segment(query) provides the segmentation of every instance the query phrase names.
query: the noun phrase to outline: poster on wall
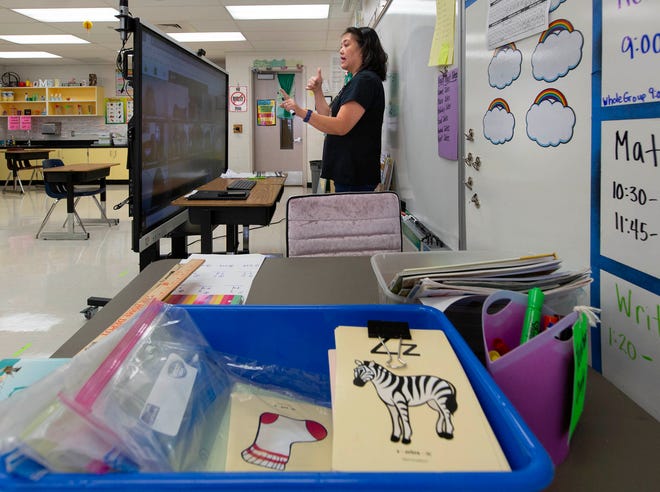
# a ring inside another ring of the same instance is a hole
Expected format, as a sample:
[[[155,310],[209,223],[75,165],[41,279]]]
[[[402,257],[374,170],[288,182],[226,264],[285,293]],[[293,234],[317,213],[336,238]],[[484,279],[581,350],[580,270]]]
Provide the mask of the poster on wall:
[[[257,126],[276,126],[275,105],[275,99],[257,99]]]
[[[129,120],[133,117],[134,109],[134,103],[133,99],[127,99],[125,100],[126,108],[126,116],[127,120]]]
[[[247,112],[247,86],[229,86],[229,112]]]
[[[458,70],[454,69],[448,72],[444,72],[438,75],[438,155],[449,160],[458,160],[458,154]]]
[[[126,122],[126,114],[124,102],[125,101],[121,99],[107,98],[105,100],[105,120],[106,124],[122,124]]]

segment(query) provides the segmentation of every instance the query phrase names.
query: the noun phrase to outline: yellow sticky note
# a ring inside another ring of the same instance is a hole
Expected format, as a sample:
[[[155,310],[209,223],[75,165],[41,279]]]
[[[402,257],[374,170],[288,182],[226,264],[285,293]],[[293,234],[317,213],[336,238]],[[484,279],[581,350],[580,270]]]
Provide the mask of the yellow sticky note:
[[[453,64],[455,28],[455,4],[454,0],[436,0],[436,21],[434,33],[429,59],[428,66],[447,65]]]

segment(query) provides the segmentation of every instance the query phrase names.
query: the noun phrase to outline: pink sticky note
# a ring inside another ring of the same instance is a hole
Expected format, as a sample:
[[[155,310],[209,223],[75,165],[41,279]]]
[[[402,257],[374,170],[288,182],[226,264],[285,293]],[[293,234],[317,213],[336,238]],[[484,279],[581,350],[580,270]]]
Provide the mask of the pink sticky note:
[[[8,130],[19,130],[20,128],[20,117],[18,116],[9,116],[8,119]]]
[[[20,116],[20,130],[23,130],[28,131],[32,129],[31,118],[31,116]]]

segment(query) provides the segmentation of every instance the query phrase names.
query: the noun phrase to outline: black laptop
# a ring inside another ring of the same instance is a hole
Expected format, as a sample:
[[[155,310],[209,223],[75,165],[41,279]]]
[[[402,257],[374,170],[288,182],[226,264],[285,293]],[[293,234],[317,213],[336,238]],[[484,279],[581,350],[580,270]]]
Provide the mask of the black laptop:
[[[186,198],[189,200],[244,200],[249,197],[250,191],[248,190],[199,190]]]

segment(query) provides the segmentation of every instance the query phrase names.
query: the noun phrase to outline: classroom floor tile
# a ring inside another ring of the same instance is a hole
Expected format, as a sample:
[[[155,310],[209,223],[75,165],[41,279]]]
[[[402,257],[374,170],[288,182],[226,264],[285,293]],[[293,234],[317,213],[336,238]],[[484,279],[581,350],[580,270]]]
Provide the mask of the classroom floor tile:
[[[35,235],[52,201],[39,186],[22,194],[0,193],[0,322],[0,357],[47,357],[85,324],[86,319],[80,311],[87,307],[87,298],[91,296],[112,297],[139,273],[138,254],[131,251],[131,220],[128,216],[128,205],[114,211],[112,207],[127,197],[127,185],[109,185],[107,197],[108,217],[121,219],[117,226],[97,225],[86,227],[91,237],[87,240],[36,240]],[[308,192],[305,188],[298,186],[287,186],[270,226],[250,228],[250,249],[251,253],[285,254],[285,205],[289,196]],[[63,225],[67,205],[63,202],[58,204],[45,230],[58,230]],[[83,198],[76,209],[82,217],[98,217],[98,211],[91,198]],[[225,251],[224,226],[214,230],[214,251]],[[188,253],[200,252],[199,236],[190,236]],[[166,255],[169,251],[169,241],[164,239],[161,243],[161,254]]]

